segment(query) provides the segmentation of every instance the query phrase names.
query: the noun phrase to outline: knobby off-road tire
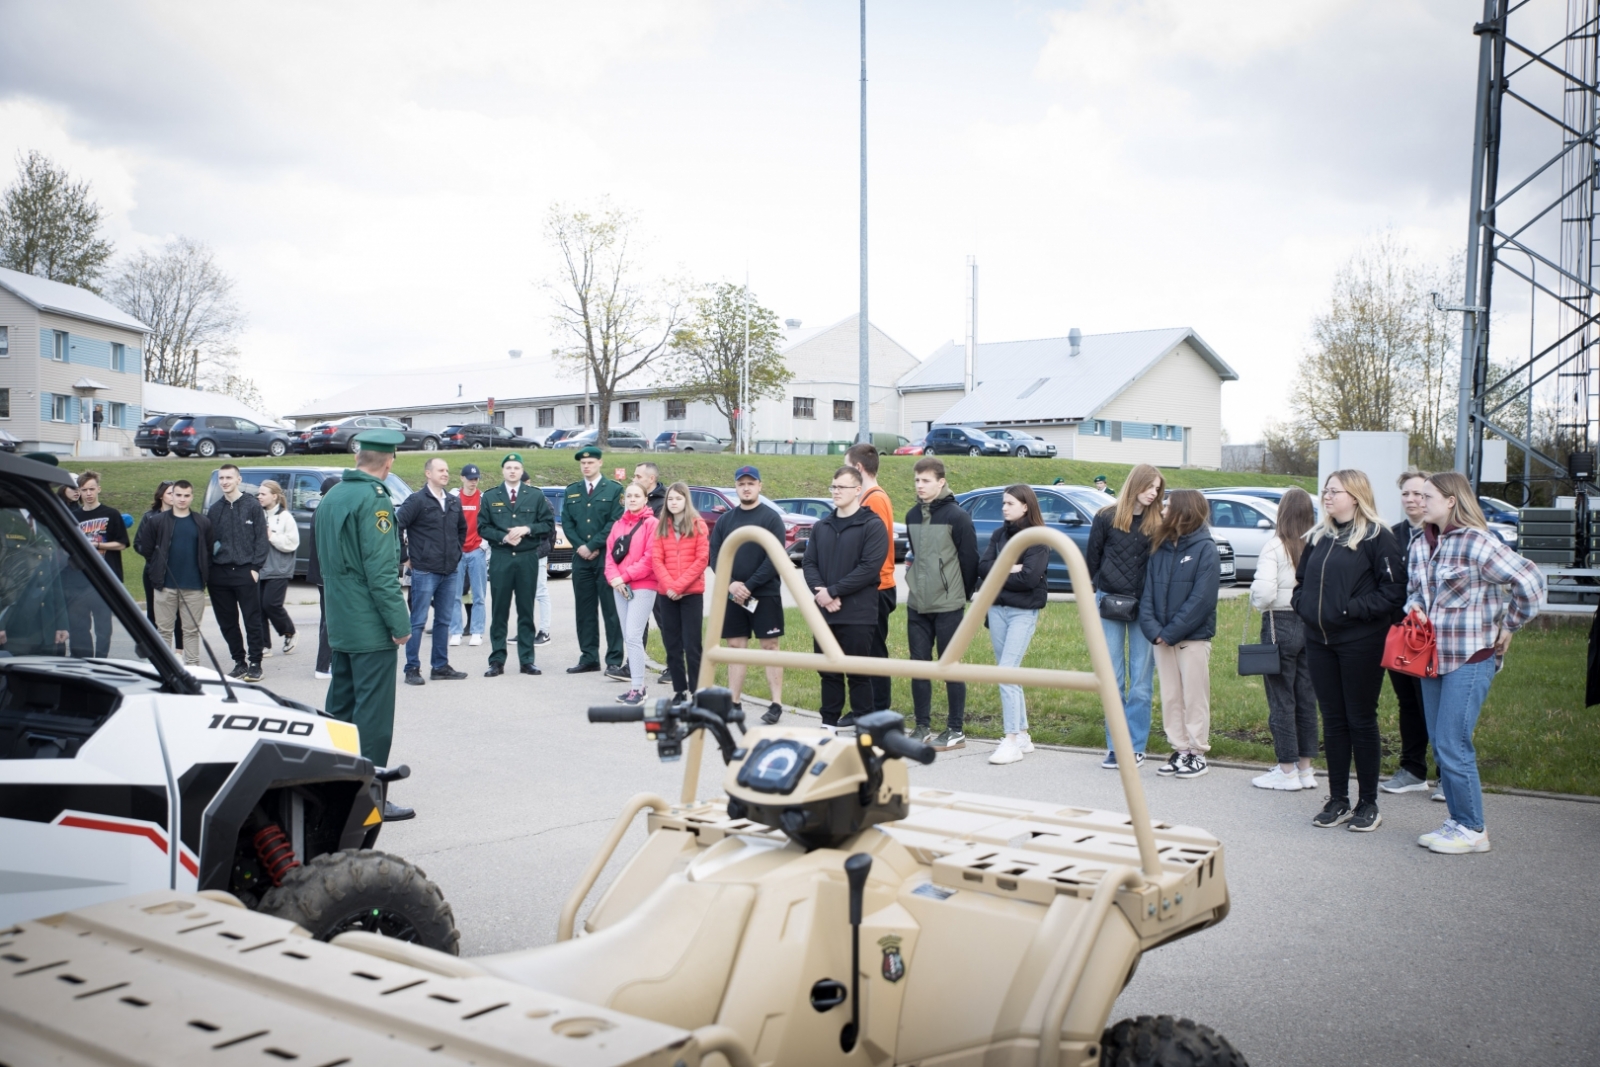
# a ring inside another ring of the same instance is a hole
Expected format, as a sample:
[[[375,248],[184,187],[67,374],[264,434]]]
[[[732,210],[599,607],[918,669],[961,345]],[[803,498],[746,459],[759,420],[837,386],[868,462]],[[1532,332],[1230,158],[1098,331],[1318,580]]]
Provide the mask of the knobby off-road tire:
[[[290,920],[324,941],[351,929],[372,932],[459,955],[459,936],[451,908],[436,885],[415,865],[385,852],[365,849],[340,851],[321,855],[286,875],[282,885],[266,892],[258,911]]]
[[[1248,1067],[1245,1058],[1232,1044],[1211,1028],[1188,1020],[1165,1016],[1145,1016],[1119,1021],[1102,1034],[1101,1067]]]

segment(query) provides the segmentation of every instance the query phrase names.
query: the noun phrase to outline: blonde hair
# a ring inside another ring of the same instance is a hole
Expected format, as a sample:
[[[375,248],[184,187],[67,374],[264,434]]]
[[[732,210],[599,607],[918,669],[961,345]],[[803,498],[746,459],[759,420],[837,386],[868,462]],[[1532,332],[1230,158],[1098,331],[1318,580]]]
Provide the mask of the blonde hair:
[[[1427,480],[1444,498],[1454,498],[1455,503],[1452,508],[1449,521],[1452,526],[1471,527],[1484,531],[1488,531],[1488,524],[1469,481],[1457,471],[1444,471],[1427,476]]]
[[[699,517],[693,505],[689,489],[685,482],[679,480],[667,488],[663,504],[662,525],[668,527],[680,538],[686,539],[695,536]],[[675,516],[666,505],[666,500],[674,494],[680,495],[684,501],[684,509]]]
[[[287,508],[287,502],[281,486],[275,480],[267,479],[260,484],[259,489],[271,493],[275,501],[275,508]]]
[[[1134,510],[1138,505],[1137,497],[1147,490],[1152,483],[1164,490],[1164,477],[1154,465],[1142,463],[1133,467],[1123,485],[1116,503],[1108,506],[1115,508],[1111,524],[1121,532],[1131,532],[1134,516]],[[1161,497],[1159,492],[1155,501],[1151,506],[1158,507]]]
[[[1354,552],[1365,539],[1378,536],[1385,527],[1376,506],[1371,482],[1363,471],[1351,469],[1333,471],[1324,482],[1323,489],[1336,478],[1356,503],[1356,512],[1352,519],[1346,544]],[[1324,537],[1338,538],[1340,531],[1328,508],[1323,506],[1321,522],[1312,529],[1309,535],[1310,543],[1316,544]]]

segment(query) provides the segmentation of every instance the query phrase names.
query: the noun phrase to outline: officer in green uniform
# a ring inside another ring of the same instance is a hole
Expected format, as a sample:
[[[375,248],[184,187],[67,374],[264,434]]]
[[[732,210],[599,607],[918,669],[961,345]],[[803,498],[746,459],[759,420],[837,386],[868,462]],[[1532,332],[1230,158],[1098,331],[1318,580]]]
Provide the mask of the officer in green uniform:
[[[621,671],[623,660],[622,636],[613,595],[604,573],[606,542],[612,524],[623,514],[622,486],[600,474],[602,451],[591,445],[576,452],[582,478],[566,488],[561,521],[565,535],[574,547],[571,578],[576,608],[580,662],[566,671],[571,674],[599,671],[597,607],[604,619],[607,641],[605,664],[608,673]]]
[[[320,499],[315,526],[333,674],[326,700],[326,714],[358,726],[362,755],[379,767],[387,766],[392,742],[398,651],[410,636],[410,617],[399,583],[401,546],[396,520],[396,506],[384,481],[393,465],[396,447],[405,441],[403,433],[393,430],[368,430],[357,435],[356,469],[343,471],[341,481]],[[414,811],[384,801],[383,819],[391,821],[413,817]]]
[[[534,604],[539,573],[539,548],[544,539],[554,531],[555,516],[541,488],[523,483],[524,469],[521,454],[509,453],[501,459],[502,483],[482,493],[477,531],[491,550],[489,577],[491,593],[491,650],[485,677],[502,676],[507,655],[508,617],[514,595],[516,604],[520,669],[522,674],[537,675],[542,673],[535,664]]]

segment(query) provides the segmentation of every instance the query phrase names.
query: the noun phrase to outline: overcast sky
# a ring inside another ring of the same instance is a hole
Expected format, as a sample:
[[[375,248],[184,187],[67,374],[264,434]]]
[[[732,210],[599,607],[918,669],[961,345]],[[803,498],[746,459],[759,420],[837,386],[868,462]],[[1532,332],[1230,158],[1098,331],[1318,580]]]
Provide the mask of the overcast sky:
[[[847,0],[621,0],[581,3],[294,2],[218,4],[0,0],[0,144],[7,156],[36,147],[92,182],[121,251],[184,234],[213,245],[250,317],[244,363],[278,413],[385,372],[548,352],[555,340],[541,283],[554,266],[540,228],[550,203],[593,204],[603,194],[640,215],[653,272],[750,282],[777,314],[822,326],[857,309],[858,5]],[[1366,237],[1389,227],[1425,256],[1444,258],[1463,245],[1476,57],[1475,0],[1091,0],[1058,5],[994,0],[871,0],[868,13],[871,319],[921,358],[964,331],[964,257],[980,261],[980,340],[1192,325],[1242,376],[1224,389],[1224,422],[1235,441],[1250,440],[1283,405],[1289,378],[1336,269]]]

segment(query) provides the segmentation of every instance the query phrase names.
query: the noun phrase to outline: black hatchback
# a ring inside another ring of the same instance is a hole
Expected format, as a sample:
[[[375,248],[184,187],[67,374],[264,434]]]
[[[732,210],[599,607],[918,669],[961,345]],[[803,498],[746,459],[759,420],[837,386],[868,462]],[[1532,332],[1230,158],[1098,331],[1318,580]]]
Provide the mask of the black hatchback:
[[[157,456],[166,456],[169,452],[169,439],[172,428],[179,422],[192,416],[185,414],[152,415],[143,421],[136,432],[134,443],[137,448],[148,450]]]
[[[543,447],[538,441],[514,433],[506,427],[482,423],[452,425],[445,428],[440,435],[440,446],[447,449],[535,449]]]
[[[168,449],[175,455],[208,458],[223,454],[234,456],[283,456],[289,451],[290,441],[288,434],[279,429],[263,427],[250,420],[233,416],[197,415],[180,418],[168,432]]]

